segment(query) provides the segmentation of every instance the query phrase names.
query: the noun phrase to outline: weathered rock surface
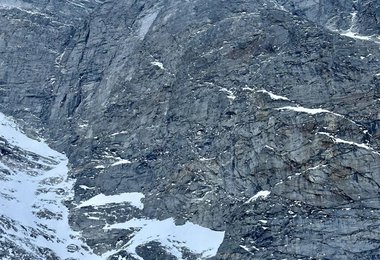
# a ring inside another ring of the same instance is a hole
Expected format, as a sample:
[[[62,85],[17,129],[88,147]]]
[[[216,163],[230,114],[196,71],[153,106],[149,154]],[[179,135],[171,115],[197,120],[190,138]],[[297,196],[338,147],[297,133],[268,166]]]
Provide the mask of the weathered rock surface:
[[[225,238],[214,259],[375,259],[380,257],[380,189],[380,61],[379,42],[380,26],[378,1],[274,1],[176,0],[138,1],[75,1],[28,2],[28,7],[0,9],[0,110],[39,129],[55,147],[66,153],[71,163],[71,176],[76,182],[70,220],[72,227],[81,232],[88,245],[99,255],[114,250],[114,260],[119,255],[131,259],[135,258],[125,249],[134,234],[128,229],[104,229],[105,226],[125,222],[133,218],[166,219],[174,217],[179,226],[187,221],[218,231],[225,231]],[[74,206],[99,194],[112,195],[139,191],[145,195],[143,209],[122,205],[80,208]],[[152,241],[137,248],[136,253],[145,259],[173,259],[173,255]],[[195,259],[196,255],[186,251],[182,258]],[[267,191],[265,196],[254,196],[261,191]]]

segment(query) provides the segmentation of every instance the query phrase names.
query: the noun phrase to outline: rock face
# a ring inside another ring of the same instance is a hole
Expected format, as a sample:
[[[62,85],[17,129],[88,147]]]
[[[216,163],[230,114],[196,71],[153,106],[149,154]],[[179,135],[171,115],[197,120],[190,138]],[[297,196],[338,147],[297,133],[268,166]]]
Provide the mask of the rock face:
[[[21,124],[38,130],[57,149],[66,153],[70,163],[70,175],[75,181],[75,195],[70,206],[70,226],[80,232],[88,246],[97,254],[110,259],[174,259],[178,258],[251,259],[378,259],[380,249],[380,61],[380,2],[375,0],[337,1],[262,0],[258,1],[195,0],[127,1],[58,1],[0,1],[0,106],[0,110],[19,119]],[[137,220],[164,224],[169,219],[174,219],[176,227],[195,225],[211,229],[214,238],[223,233],[223,242],[213,255],[195,247],[166,245],[162,240],[152,238],[139,242],[141,224],[132,224]],[[131,202],[77,207],[98,195],[110,197],[121,194],[143,194],[143,207],[135,207]]]

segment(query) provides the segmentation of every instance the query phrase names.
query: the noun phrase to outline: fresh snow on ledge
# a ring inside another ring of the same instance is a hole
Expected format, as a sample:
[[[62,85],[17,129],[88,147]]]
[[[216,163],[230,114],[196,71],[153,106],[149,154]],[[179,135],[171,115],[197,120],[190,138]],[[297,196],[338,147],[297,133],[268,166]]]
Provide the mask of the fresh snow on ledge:
[[[317,132],[316,134],[324,135],[329,137],[329,138],[333,139],[334,143],[338,143],[347,144],[359,147],[364,149],[369,150],[377,154],[380,154],[380,153],[377,152],[372,148],[365,144],[361,143],[361,144],[350,141],[348,141],[338,138],[334,137],[332,134],[325,132]]]
[[[340,116],[340,115],[334,113],[328,110],[322,109],[321,108],[313,109],[303,107],[299,106],[295,107],[291,106],[287,106],[279,108],[275,109],[277,110],[285,110],[299,112],[311,114],[325,113],[329,113],[334,114]]]
[[[264,191],[260,191],[252,197],[245,202],[246,203],[250,203],[255,201],[259,198],[263,198],[263,199],[267,198],[270,194],[271,192],[267,190],[262,190]]]
[[[105,230],[116,229],[134,229],[135,231],[133,238],[123,247],[113,251],[108,252],[102,255],[104,259],[122,250],[126,250],[128,252],[134,257],[138,259],[143,260],[136,252],[137,247],[153,241],[158,242],[171,254],[180,259],[184,259],[181,250],[184,247],[188,249],[193,253],[201,255],[201,259],[215,256],[219,247],[224,239],[225,231],[216,231],[187,222],[183,225],[177,226],[173,218],[170,218],[165,220],[143,219],[133,219],[127,222],[115,224],[104,227]]]
[[[90,199],[79,204],[77,207],[78,208],[89,206],[104,206],[110,204],[114,204],[127,203],[134,207],[135,207],[142,210],[144,207],[143,203],[141,201],[145,196],[141,193],[136,192],[133,192],[129,193],[124,193],[116,195],[113,195],[107,196],[103,194],[99,194],[95,196]]]
[[[269,95],[272,100],[282,100],[289,101],[289,99],[287,97],[276,95],[269,91],[263,89],[261,90],[255,91],[259,93],[264,93],[268,95]]]
[[[292,111],[296,112],[305,113],[313,115],[323,113],[331,114],[332,115],[343,118],[356,125],[358,124],[354,121],[341,114],[330,111],[325,109],[319,108],[307,108],[300,106],[286,106],[284,107],[276,108],[276,110],[281,111]]]

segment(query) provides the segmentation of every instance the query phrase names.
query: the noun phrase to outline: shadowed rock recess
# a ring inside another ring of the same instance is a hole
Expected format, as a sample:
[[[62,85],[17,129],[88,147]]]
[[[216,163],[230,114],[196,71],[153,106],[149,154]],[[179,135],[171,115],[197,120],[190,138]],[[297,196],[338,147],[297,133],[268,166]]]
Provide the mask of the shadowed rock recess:
[[[300,0],[103,0],[0,1],[0,112],[15,118],[27,134],[37,131],[56,150],[65,153],[69,160],[69,177],[74,182],[74,196],[65,203],[70,210],[69,224],[100,259],[218,259],[233,260],[256,259],[380,259],[380,0],[350,0],[328,1]],[[32,259],[15,244],[2,242],[1,256],[6,257],[10,246],[19,259]],[[40,250],[37,259],[59,259],[47,249]],[[5,165],[10,147],[5,144],[1,151],[1,160]],[[205,237],[209,247],[204,249],[199,245]],[[0,232],[7,227],[0,220]]]

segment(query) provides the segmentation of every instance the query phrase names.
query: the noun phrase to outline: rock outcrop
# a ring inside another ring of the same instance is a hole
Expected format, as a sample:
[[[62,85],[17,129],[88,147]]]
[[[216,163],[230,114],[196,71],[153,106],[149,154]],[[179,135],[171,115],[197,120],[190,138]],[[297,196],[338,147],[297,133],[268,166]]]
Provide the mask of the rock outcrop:
[[[166,249],[162,241],[148,240],[131,249],[133,238],[132,225],[122,229],[118,225],[135,219],[165,221],[173,218],[177,227],[191,223],[224,233],[224,239],[213,259],[375,259],[379,257],[380,193],[380,61],[379,1],[299,1],[271,0],[249,1],[201,0],[179,1],[172,0],[152,1],[132,1],[50,1],[9,6],[0,10],[0,110],[17,118],[25,125],[39,130],[55,148],[66,153],[70,162],[70,175],[75,181],[75,195],[70,205],[70,222],[96,254],[116,259],[120,256],[129,259],[175,259],[179,257]],[[126,203],[97,206],[77,207],[100,194],[107,196],[143,193],[142,208]],[[189,259],[212,257],[182,245],[177,248],[182,258]]]

